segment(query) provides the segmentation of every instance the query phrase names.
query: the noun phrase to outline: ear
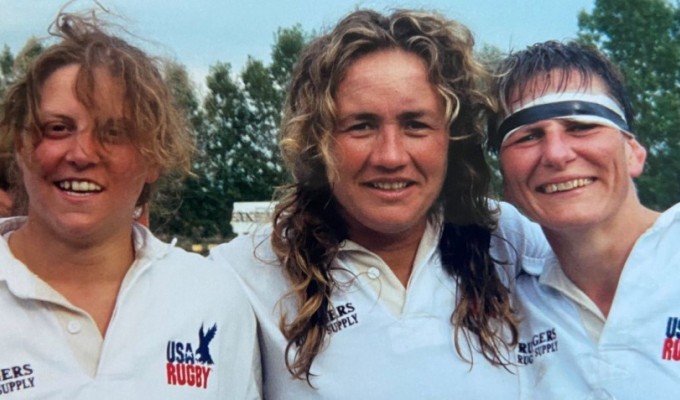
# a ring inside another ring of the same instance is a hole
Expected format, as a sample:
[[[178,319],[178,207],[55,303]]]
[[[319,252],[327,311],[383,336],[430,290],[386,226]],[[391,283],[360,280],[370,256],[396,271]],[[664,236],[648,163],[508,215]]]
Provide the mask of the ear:
[[[640,176],[643,171],[647,153],[645,148],[634,138],[631,137],[626,139],[625,148],[629,173],[632,178],[636,178]]]
[[[160,168],[158,165],[154,164],[148,167],[147,175],[144,183],[151,184],[157,181],[160,176]]]

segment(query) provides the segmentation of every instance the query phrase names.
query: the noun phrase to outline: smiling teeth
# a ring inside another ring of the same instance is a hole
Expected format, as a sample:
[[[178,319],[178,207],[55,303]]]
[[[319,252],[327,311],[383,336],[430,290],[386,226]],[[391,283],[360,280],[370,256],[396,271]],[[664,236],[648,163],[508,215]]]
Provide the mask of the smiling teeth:
[[[69,191],[78,192],[98,192],[102,190],[101,186],[98,185],[92,182],[86,181],[62,181],[58,183],[59,188]]]
[[[386,190],[397,190],[405,188],[408,184],[405,182],[395,182],[391,183],[373,183],[372,185],[377,188],[379,189]]]
[[[570,190],[581,187],[586,186],[592,183],[594,179],[588,178],[582,178],[560,183],[546,185],[543,187],[543,191],[548,194],[555,193],[553,192],[558,192]]]

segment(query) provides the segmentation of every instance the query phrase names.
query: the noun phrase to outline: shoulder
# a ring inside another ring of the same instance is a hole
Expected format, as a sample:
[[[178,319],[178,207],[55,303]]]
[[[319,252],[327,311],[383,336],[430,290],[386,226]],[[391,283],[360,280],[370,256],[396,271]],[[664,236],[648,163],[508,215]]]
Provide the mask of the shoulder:
[[[149,268],[143,273],[148,279],[152,279],[158,291],[165,291],[173,293],[191,293],[199,295],[201,299],[210,299],[227,304],[231,309],[247,307],[248,302],[244,292],[236,276],[232,270],[227,268],[220,268],[219,264],[198,254],[190,252],[176,246],[172,243],[164,243],[147,232],[144,245],[140,248],[138,262],[141,268]]]
[[[680,202],[660,214],[654,223],[637,241],[633,249],[632,253],[637,254],[646,253],[648,258],[650,256],[666,258],[671,257],[674,259],[680,259],[680,252],[677,251],[677,238],[680,237]]]
[[[504,201],[494,202],[494,203],[499,211],[499,230],[508,231],[520,231],[524,229],[540,229],[540,226],[526,217],[513,205]]]
[[[511,204],[504,202],[499,202],[499,214],[498,227],[494,233],[494,237],[519,253],[522,257],[544,258],[549,256],[552,252],[543,232],[540,226],[523,215]]]
[[[212,249],[209,258],[219,265],[220,269],[229,269],[237,276],[251,302],[256,306],[262,305],[268,310],[286,294],[290,291],[290,286],[283,269],[272,249],[271,242],[271,237],[269,233],[261,234],[240,236],[227,243],[222,244]]]
[[[654,227],[660,227],[668,229],[680,229],[680,203],[678,203],[668,209],[661,214],[654,225]]]
[[[244,268],[249,268],[255,264],[269,264],[276,263],[277,259],[272,248],[271,241],[271,233],[264,233],[238,236],[230,241],[219,245],[210,251],[209,258],[215,262],[223,264],[231,264],[235,269],[240,270]]]

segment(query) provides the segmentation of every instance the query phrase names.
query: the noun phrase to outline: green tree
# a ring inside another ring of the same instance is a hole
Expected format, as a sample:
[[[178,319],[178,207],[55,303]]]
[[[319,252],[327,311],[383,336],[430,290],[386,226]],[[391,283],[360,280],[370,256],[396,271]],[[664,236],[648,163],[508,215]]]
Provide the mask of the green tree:
[[[634,128],[640,140],[648,150],[648,156],[645,173],[638,180],[639,195],[643,203],[656,209],[663,210],[680,200],[680,111],[680,7],[664,0],[623,1],[619,0],[597,0],[591,13],[581,12],[579,16],[579,39],[584,42],[594,44],[604,51],[614,63],[618,65],[626,78],[637,120]]]
[[[498,47],[488,44],[484,44],[480,50],[476,52],[475,56],[486,68],[489,71],[495,71],[500,63],[507,55],[501,51]],[[485,155],[491,169],[492,174],[491,187],[491,196],[497,198],[502,197],[502,178],[499,165],[498,155],[488,150]]]
[[[306,40],[301,28],[297,27],[281,29],[276,33],[276,41],[272,48],[272,61],[269,65],[250,57],[241,73],[234,77],[229,64],[219,63],[211,67],[207,82],[208,94],[204,100],[205,124],[198,139],[200,151],[206,156],[199,172],[207,185],[204,189],[207,198],[203,205],[213,217],[215,234],[231,235],[230,217],[234,201],[259,201],[271,199],[275,187],[284,183],[285,177],[277,146],[277,138],[283,100],[292,68]]]
[[[34,37],[30,37],[15,58],[12,54],[10,48],[5,44],[0,55],[0,99],[4,98],[4,95],[8,87],[14,82],[16,78],[24,73],[29,63],[43,51],[44,47],[40,41]],[[2,110],[0,105],[0,116]]]
[[[192,165],[193,175],[184,179],[179,179],[171,176],[158,183],[158,189],[151,206],[151,224],[155,233],[167,237],[176,235],[187,238],[210,236],[206,231],[210,232],[211,216],[205,214],[205,210],[201,205],[204,201],[204,189],[206,185],[202,176],[195,172],[201,170],[203,160],[201,152],[197,152]],[[166,61],[163,66],[164,77],[172,92],[178,107],[184,111],[186,118],[196,141],[204,125],[204,117],[195,88],[184,66],[174,61]]]
[[[14,59],[13,70],[13,77],[15,77],[23,75],[27,69],[29,64],[39,55],[43,52],[45,48],[42,42],[38,39],[34,37],[30,37]]]
[[[12,82],[14,78],[14,58],[9,48],[6,44],[3,49],[2,53],[0,53],[0,98],[4,97],[4,94],[7,88]]]

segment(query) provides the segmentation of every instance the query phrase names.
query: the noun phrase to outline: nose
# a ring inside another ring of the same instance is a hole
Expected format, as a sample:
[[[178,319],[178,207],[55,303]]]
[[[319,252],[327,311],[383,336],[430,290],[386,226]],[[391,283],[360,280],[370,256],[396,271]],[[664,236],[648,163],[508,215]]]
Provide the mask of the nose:
[[[70,138],[69,148],[66,154],[66,160],[81,169],[95,164],[101,160],[101,145],[92,130],[84,130],[79,132],[78,132]]]
[[[546,129],[545,133],[545,137],[543,141],[542,156],[542,162],[545,166],[557,169],[561,169],[565,168],[567,164],[575,158],[576,154],[572,146],[570,137],[563,127],[558,125],[556,125]]]
[[[400,128],[393,124],[385,124],[381,129],[375,140],[373,149],[371,153],[371,161],[375,166],[387,169],[397,169],[403,166],[407,163],[409,157],[403,135]]]

